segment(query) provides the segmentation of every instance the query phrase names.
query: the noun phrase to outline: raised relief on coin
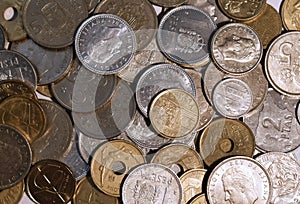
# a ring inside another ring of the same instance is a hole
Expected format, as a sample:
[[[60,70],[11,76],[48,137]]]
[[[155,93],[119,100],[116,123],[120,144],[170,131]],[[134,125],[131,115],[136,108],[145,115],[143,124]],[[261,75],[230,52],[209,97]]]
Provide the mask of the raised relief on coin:
[[[18,204],[22,198],[24,191],[24,182],[22,179],[22,181],[15,185],[7,189],[1,191],[0,194],[0,203],[3,204]]]
[[[189,204],[208,204],[208,202],[207,202],[205,194],[200,194],[200,195],[191,200]]]
[[[290,30],[300,30],[300,16],[299,18],[300,12],[300,4],[299,0],[286,0],[284,1],[283,1],[281,9],[281,18],[283,22],[285,29]]]

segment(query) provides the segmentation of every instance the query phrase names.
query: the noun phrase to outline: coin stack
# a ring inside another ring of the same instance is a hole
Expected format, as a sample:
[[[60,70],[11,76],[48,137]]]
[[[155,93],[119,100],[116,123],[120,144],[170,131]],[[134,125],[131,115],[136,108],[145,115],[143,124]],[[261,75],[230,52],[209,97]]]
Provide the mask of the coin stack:
[[[26,195],[34,203],[122,203],[205,204],[237,203],[256,204],[300,204],[300,110],[299,106],[300,92],[300,3],[295,0],[282,0],[280,13],[264,0],[66,0],[1,0],[0,6],[0,80],[0,203],[10,204],[19,203]]]

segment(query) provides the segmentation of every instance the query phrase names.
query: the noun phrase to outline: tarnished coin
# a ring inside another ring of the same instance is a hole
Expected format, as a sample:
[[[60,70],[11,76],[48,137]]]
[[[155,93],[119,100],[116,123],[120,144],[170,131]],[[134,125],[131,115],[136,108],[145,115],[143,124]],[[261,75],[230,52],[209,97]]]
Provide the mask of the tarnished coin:
[[[256,159],[267,171],[270,177],[272,185],[272,195],[270,203],[278,204],[287,203],[295,203],[295,204],[300,202],[300,185],[299,187],[300,179],[300,164],[293,159],[285,153],[275,152],[271,152],[260,155]]]
[[[19,53],[14,51],[8,50],[0,50],[0,81],[6,80],[9,79],[16,79],[20,80],[25,81],[31,84],[34,90],[37,84],[37,76],[36,71],[33,65],[26,57]]]
[[[30,39],[25,40],[12,43],[10,49],[18,52],[22,54],[28,58],[32,62],[36,69],[38,77],[38,85],[42,85],[49,84],[63,77],[66,73],[70,67],[73,57],[73,50],[71,46],[65,48],[59,49],[50,49],[40,46]]]
[[[120,197],[121,188],[121,184],[124,178],[128,173],[128,171],[137,166],[146,162],[146,160],[141,150],[133,144],[127,141],[123,140],[113,140],[100,146],[96,151],[92,160],[91,165],[91,174],[93,181],[100,190],[109,195],[116,197]]]
[[[195,150],[190,147],[186,145],[177,143],[174,143],[159,149],[155,154],[151,160],[151,163],[157,163],[162,164],[170,168],[176,173],[180,176],[181,175],[188,170],[198,168],[203,168],[203,162],[200,156]]]
[[[136,41],[134,33],[128,23],[119,17],[111,14],[98,14],[92,16],[84,21],[78,29],[76,33],[75,42],[75,49],[79,60],[85,67],[94,73],[107,75],[110,74],[114,74],[124,69],[129,63],[132,58],[136,48]]]
[[[24,191],[24,182],[22,179],[22,181],[18,183],[18,184],[11,187],[7,189],[0,191],[0,203],[3,204],[18,204],[20,201],[23,195]]]
[[[176,65],[172,64],[157,64],[159,65],[154,65],[147,69],[146,67],[138,80],[136,87],[136,99],[138,106],[140,110],[144,115],[144,116],[148,117],[148,113],[150,105],[150,103],[155,95],[161,91],[166,89],[173,88],[180,88],[185,90],[194,96],[196,96],[196,90],[193,81],[189,75],[180,67]]]
[[[96,8],[94,13],[104,13],[113,14],[118,16],[126,21],[133,30],[136,37],[137,45],[137,50],[141,50],[145,48],[153,39],[155,37],[156,31],[158,24],[157,15],[155,10],[148,0],[107,0],[103,0]]]
[[[161,50],[166,56],[167,58],[176,63],[189,66],[194,65],[200,63],[204,60],[209,57],[209,43],[210,37],[216,28],[216,25],[212,19],[206,13],[199,9],[195,7],[191,6],[180,6],[170,11],[165,15],[163,17],[159,25],[157,36],[158,45]]]
[[[166,8],[172,7],[176,7],[181,5],[187,2],[187,0],[150,0],[150,2],[156,5],[163,7],[168,7]]]
[[[72,44],[74,40],[74,35],[76,30],[79,25],[88,15],[87,6],[85,0],[66,0],[62,1],[42,0],[26,0],[22,8],[22,17],[25,29],[30,37],[37,43],[45,47],[54,48],[60,48],[65,47]]]
[[[1,190],[9,188],[15,185],[23,180],[27,174],[29,170],[31,165],[32,157],[31,149],[28,142],[24,136],[20,132],[13,128],[9,126],[4,125],[0,125],[0,153],[1,151],[0,158],[0,162],[1,166],[0,171],[0,188]]]
[[[207,194],[208,200],[210,204],[220,204],[235,203],[240,204],[244,203],[255,204],[269,204],[272,193],[271,181],[266,171],[263,166],[253,159],[247,157],[237,156],[225,160],[218,164],[213,170],[209,177],[207,187]]]
[[[43,160],[36,163],[32,166],[30,171],[28,174],[26,181],[26,189],[29,196],[34,202],[39,203],[54,203],[61,204],[68,203],[72,198],[74,194],[76,186],[76,181],[71,170],[70,170],[68,166],[61,162],[54,160]]]
[[[300,144],[300,126],[297,120],[295,113],[296,106],[299,100],[295,99],[292,99],[286,96],[280,94],[272,89],[269,89],[268,93],[262,107],[258,112],[248,116],[244,117],[244,122],[250,127],[253,132],[255,136],[255,140],[257,147],[263,151],[289,152],[297,148]]]
[[[255,143],[254,136],[252,132],[248,126],[244,123],[240,121],[231,119],[220,118],[210,123],[204,130],[200,137],[199,144],[200,154],[206,164],[210,166],[221,159],[231,156],[247,156],[252,157],[255,149]]]
[[[300,54],[300,45],[298,42],[300,35],[300,31],[293,31],[281,35],[275,39],[269,47],[266,55],[265,62],[265,71],[269,82],[275,90],[285,95],[286,95],[300,99],[300,66],[298,61],[298,57]]]
[[[141,203],[153,203],[158,202],[166,204],[181,204],[183,195],[182,188],[180,181],[176,174],[171,170],[163,165],[157,164],[145,164],[139,166],[132,170],[126,178],[123,184],[122,189],[122,200],[124,204]]]
[[[167,138],[175,139],[183,137],[189,134],[194,131],[198,124],[199,118],[199,110],[198,105],[193,96],[184,90],[180,89],[168,89],[163,91],[153,98],[149,111],[149,118],[153,127],[158,133]]]
[[[92,13],[98,4],[101,0],[85,0],[86,4],[87,4],[88,12],[91,13]]]
[[[191,200],[189,204],[208,204],[207,200],[206,199],[205,194],[202,194],[198,196]]]
[[[233,78],[228,78],[223,80],[216,84],[213,91],[212,96],[212,100],[215,108],[222,116],[235,119],[241,117],[250,111],[251,106],[252,108],[253,98],[253,94],[248,84],[243,81],[239,79]]]
[[[54,98],[54,97],[51,90],[50,85],[39,85],[36,87],[36,91],[41,94],[45,96],[50,98]]]
[[[240,21],[252,19],[259,15],[263,10],[264,9],[266,4],[266,0],[253,0],[249,1],[245,0],[217,0],[221,10],[225,13],[224,14],[231,18],[235,20],[242,20]]]
[[[31,143],[42,136],[44,134],[46,127],[46,118],[44,110],[41,106],[36,100],[28,98],[24,96],[19,95],[11,96],[0,103],[0,123],[9,125],[14,127],[20,131],[25,136],[29,143]]]
[[[204,177],[207,171],[208,170],[202,169],[193,169],[186,171],[184,174],[180,176],[180,180],[182,184],[183,192],[183,203],[190,203],[191,199],[197,195],[202,193],[203,191],[202,189]]]
[[[263,51],[262,44],[256,32],[250,27],[244,24],[240,23],[230,23],[225,25],[220,28],[215,32],[211,41],[211,50],[212,58],[216,64],[218,68],[227,73],[234,74],[243,74],[255,68],[259,63],[261,59]]]
[[[284,0],[281,7],[281,18],[285,29],[290,30],[300,30],[300,21],[299,10],[300,2],[297,0]]]
[[[7,46],[8,42],[7,35],[3,27],[0,25],[0,50],[3,49],[5,49]]]
[[[97,203],[102,204],[119,204],[118,198],[107,195],[100,191],[95,185],[92,180],[88,177],[84,177],[84,178],[80,180],[80,181],[77,185],[76,191],[73,198],[72,203],[75,204],[80,204],[84,203],[95,204]]]

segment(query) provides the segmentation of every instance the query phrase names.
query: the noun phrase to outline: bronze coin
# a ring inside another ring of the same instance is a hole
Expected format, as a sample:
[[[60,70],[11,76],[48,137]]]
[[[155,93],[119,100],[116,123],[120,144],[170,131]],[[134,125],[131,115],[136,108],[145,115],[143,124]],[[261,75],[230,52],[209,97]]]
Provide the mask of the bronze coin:
[[[23,195],[24,189],[24,182],[22,179],[22,181],[18,183],[18,184],[11,187],[2,191],[0,191],[0,204],[18,204],[20,201]]]

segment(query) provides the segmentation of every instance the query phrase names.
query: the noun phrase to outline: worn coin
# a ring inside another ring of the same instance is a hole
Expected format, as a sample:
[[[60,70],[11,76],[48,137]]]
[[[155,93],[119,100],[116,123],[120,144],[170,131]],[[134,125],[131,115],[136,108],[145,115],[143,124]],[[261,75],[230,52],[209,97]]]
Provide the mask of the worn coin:
[[[93,181],[98,188],[105,193],[111,196],[120,197],[121,189],[121,185],[125,177],[131,169],[137,166],[146,162],[145,158],[141,150],[136,146],[132,143],[124,140],[112,140],[101,145],[96,151],[92,160],[91,165],[91,174]]]
[[[281,7],[281,18],[285,29],[290,30],[300,30],[299,8],[299,4],[300,5],[298,0],[284,0]]]
[[[0,162],[1,166],[0,171],[0,188],[1,190],[9,188],[15,185],[23,180],[27,174],[29,170],[31,165],[32,157],[31,149],[28,142],[24,136],[17,130],[10,126],[4,125],[0,125],[0,153],[1,151],[0,158]]]
[[[202,194],[198,196],[193,199],[188,203],[190,204],[208,204],[208,202],[207,202],[205,194]]]
[[[124,69],[129,63],[133,57],[136,47],[136,42],[135,35],[128,23],[116,15],[108,14],[98,14],[90,17],[83,22],[76,32],[75,43],[75,49],[79,60],[85,67],[94,73],[107,75],[110,74],[114,74]]]
[[[39,85],[36,87],[36,91],[44,96],[51,98],[55,98],[54,97],[51,90],[50,85]]]
[[[70,170],[68,166],[61,162],[54,160],[43,160],[36,163],[32,166],[30,171],[27,176],[26,183],[26,189],[29,196],[35,203],[54,203],[61,204],[68,203],[72,198],[74,194],[76,186],[76,181],[71,170]]]
[[[180,6],[170,11],[165,15],[163,17],[159,25],[157,33],[157,37],[158,45],[161,50],[166,56],[167,58],[176,63],[189,66],[194,65],[200,63],[204,60],[209,57],[209,43],[210,37],[216,28],[215,22],[206,13],[199,9],[195,7],[191,6]]]
[[[0,24],[0,50],[3,49],[5,49],[7,47],[8,41],[6,32],[2,26]]]
[[[164,165],[156,164],[147,164],[141,165],[133,169],[126,178],[123,184],[122,189],[122,200],[124,204],[141,203],[155,203],[160,202],[166,204],[181,204],[182,202],[183,192],[181,184],[179,179],[175,173]]]
[[[15,185],[7,189],[0,191],[0,203],[3,204],[18,204],[20,201],[23,195],[24,191],[24,182],[22,179],[22,181]]]
[[[22,8],[22,17],[25,29],[30,38],[40,45],[51,48],[60,48],[65,47],[72,44],[74,40],[74,35],[76,30],[79,25],[88,15],[87,6],[85,0],[66,0],[62,1],[42,0],[26,0]]]
[[[210,123],[203,131],[200,138],[199,143],[200,154],[206,164],[210,166],[216,162],[220,161],[220,160],[230,156],[235,156],[239,155],[252,157],[254,152],[255,147],[255,143],[254,136],[250,128],[244,123],[240,121],[231,119],[220,118]]]
[[[156,5],[163,7],[167,7],[167,8],[180,6],[181,5],[187,2],[187,0],[150,0],[150,2]]]
[[[225,25],[220,28],[215,32],[211,41],[211,50],[212,58],[219,69],[227,73],[239,75],[239,74],[243,74],[255,68],[259,63],[261,59],[263,51],[261,41],[256,32],[250,27],[244,24],[240,23],[230,23]]]
[[[92,13],[98,4],[101,0],[85,0],[86,4],[87,4],[88,12],[91,13]]]

